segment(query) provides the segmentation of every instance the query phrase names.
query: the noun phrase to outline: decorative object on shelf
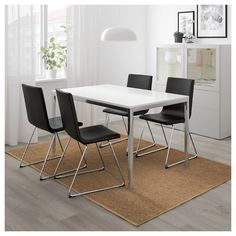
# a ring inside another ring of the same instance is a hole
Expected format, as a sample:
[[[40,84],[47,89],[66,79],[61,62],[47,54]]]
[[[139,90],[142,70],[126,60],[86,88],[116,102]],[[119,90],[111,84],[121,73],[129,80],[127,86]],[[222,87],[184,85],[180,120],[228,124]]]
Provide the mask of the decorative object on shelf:
[[[178,31],[174,33],[175,41],[177,43],[182,43],[183,35],[185,35],[181,32]]]
[[[196,37],[192,34],[188,32],[186,33],[185,33],[183,37],[184,37],[186,43],[193,43],[193,41],[195,38]]]
[[[197,38],[226,38],[227,36],[227,5],[197,5]]]
[[[66,61],[67,51],[67,47],[64,45],[60,45],[60,44],[56,42],[56,38],[54,37],[50,37],[48,43],[49,44],[45,47],[41,47],[41,51],[42,59],[44,60],[46,72],[46,77],[50,79],[54,79],[56,78],[57,70],[60,69],[64,68],[66,67],[67,59]]]
[[[178,12],[178,30],[179,32],[183,32],[184,34],[189,33],[191,33],[193,36],[195,32],[195,12],[193,11],[186,11],[184,12]]]
[[[104,30],[101,36],[101,41],[136,41],[136,35],[131,29],[118,27],[111,27]]]

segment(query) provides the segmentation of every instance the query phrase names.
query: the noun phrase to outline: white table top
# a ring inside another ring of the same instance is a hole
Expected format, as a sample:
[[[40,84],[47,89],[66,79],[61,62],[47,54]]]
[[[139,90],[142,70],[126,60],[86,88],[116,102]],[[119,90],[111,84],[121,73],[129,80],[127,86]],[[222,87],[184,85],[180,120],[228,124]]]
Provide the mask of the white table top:
[[[179,95],[175,94],[153,91],[154,90],[147,90],[131,88],[126,87],[122,86],[112,85],[95,85],[93,86],[78,87],[72,88],[62,89],[62,91],[67,92],[72,94],[75,100],[84,102],[89,101],[107,104],[108,105],[120,107],[126,109],[131,109],[134,111],[136,111],[144,109],[148,109],[160,106],[164,106],[179,103],[188,102],[188,96]]]

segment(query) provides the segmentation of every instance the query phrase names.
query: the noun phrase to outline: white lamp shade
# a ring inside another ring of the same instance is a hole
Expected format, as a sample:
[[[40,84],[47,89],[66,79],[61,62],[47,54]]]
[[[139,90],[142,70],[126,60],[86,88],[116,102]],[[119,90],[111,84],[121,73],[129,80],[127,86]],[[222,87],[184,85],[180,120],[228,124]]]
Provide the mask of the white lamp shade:
[[[136,39],[136,34],[131,30],[127,28],[113,27],[109,28],[108,28],[102,33],[101,38],[102,41],[135,41]]]

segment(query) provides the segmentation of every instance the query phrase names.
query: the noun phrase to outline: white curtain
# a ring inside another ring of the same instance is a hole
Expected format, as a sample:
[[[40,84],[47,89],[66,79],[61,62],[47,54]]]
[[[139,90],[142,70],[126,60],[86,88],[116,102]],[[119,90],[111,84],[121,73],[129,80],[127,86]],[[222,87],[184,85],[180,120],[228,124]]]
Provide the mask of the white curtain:
[[[85,86],[92,85],[96,84],[97,68],[97,47],[98,37],[96,24],[97,20],[97,6],[81,5],[75,5],[73,6],[68,6],[67,11],[68,38],[68,72],[67,70],[68,87]],[[84,123],[84,125],[90,125],[94,123],[94,107],[91,105],[83,103],[77,103],[77,111],[78,119]]]
[[[22,82],[33,85],[35,82],[35,58],[36,54],[35,49],[35,10],[33,6],[27,5],[10,5],[5,7],[5,84],[5,143],[11,145],[17,145],[18,142],[27,142],[31,133],[32,133],[33,127],[29,124],[26,113],[21,86]]]

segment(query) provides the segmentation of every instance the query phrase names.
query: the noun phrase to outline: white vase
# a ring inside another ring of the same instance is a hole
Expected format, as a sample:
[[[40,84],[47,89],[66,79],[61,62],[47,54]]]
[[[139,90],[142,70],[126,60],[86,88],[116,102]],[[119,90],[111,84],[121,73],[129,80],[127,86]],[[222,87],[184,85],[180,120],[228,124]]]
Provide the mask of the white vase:
[[[46,70],[46,78],[49,79],[56,79],[57,70]]]
[[[175,64],[177,60],[176,55],[176,53],[175,52],[167,51],[166,50],[164,58],[166,63],[169,64]]]
[[[194,39],[185,38],[185,42],[188,43],[193,43],[194,41],[193,42]]]

